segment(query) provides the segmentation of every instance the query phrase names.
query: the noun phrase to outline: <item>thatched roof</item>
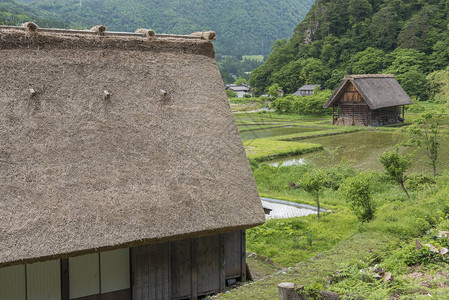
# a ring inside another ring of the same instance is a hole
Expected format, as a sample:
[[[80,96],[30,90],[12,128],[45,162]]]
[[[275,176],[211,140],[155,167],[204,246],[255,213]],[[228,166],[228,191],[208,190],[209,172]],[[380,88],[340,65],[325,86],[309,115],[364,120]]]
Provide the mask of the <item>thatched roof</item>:
[[[149,39],[145,34],[125,36],[111,34],[55,33],[39,31],[35,35],[16,29],[0,29],[0,266],[61,257],[114,248],[213,234],[251,227],[264,222],[264,213],[214,57],[213,44],[203,38],[189,38],[157,35]]]
[[[375,109],[414,104],[410,98],[394,77],[394,75],[388,74],[379,74],[373,75],[369,74],[367,75],[353,75],[345,76],[344,79],[332,95],[324,106],[326,108],[333,106],[334,102],[340,98],[344,92],[347,85],[353,84],[371,109]]]

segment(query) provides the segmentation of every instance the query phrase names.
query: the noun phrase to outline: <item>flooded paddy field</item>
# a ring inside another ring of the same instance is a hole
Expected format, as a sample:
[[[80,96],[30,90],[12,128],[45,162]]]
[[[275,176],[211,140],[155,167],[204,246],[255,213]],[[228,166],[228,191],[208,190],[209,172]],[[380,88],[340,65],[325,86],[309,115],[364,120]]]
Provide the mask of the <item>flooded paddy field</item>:
[[[278,166],[280,162],[285,166],[311,163],[320,167],[335,165],[343,161],[358,168],[368,170],[383,170],[382,166],[378,161],[378,156],[382,154],[385,150],[391,151],[395,149],[395,145],[405,140],[405,137],[394,132],[380,131],[363,131],[357,132],[325,137],[309,138],[301,141],[320,144],[335,151],[334,156],[325,150],[301,155],[288,157],[270,162],[271,165]],[[415,151],[414,163],[409,171],[430,173],[430,168],[427,164],[426,158],[418,151],[414,148],[401,148],[401,152],[405,154],[410,154]],[[441,142],[439,158],[438,162],[441,169],[449,167],[449,135],[445,134],[441,136]]]
[[[292,134],[299,133],[314,132],[323,130],[322,128],[312,127],[297,127],[289,126],[287,127],[279,127],[262,129],[245,131],[240,133],[242,140],[256,139],[287,135]]]

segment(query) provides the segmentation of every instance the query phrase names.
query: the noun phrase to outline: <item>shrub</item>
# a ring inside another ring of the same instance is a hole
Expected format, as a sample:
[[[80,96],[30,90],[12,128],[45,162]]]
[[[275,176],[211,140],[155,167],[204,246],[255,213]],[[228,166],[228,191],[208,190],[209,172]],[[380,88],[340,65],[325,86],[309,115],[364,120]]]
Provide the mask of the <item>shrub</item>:
[[[421,174],[414,174],[407,176],[407,181],[406,185],[408,189],[412,191],[416,191],[420,190],[424,186],[435,185],[436,183],[435,179],[431,177]]]
[[[352,210],[359,220],[363,222],[369,221],[374,218],[375,210],[375,206],[373,202],[372,195],[372,190],[370,184],[370,177],[369,173],[361,173],[356,176],[347,178],[347,179],[344,185],[344,195]]]
[[[302,97],[303,96],[292,96],[290,95],[282,98],[278,98],[273,102],[272,107],[277,111],[283,113],[293,113],[305,115],[329,115],[331,111],[323,108],[323,106],[331,95],[331,90],[325,90],[323,91],[317,91],[316,94]]]

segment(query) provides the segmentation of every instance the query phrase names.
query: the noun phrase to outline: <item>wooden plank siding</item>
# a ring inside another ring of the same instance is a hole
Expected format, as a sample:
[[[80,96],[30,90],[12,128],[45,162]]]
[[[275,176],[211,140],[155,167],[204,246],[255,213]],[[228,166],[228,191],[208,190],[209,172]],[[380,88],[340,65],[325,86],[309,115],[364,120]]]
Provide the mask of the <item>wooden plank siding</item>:
[[[170,263],[169,259],[170,247],[170,243],[165,243],[161,244],[149,245],[132,248],[132,277],[134,281],[133,288],[133,299],[150,300],[155,299],[166,300],[171,299],[169,287],[170,287]]]
[[[238,278],[242,280],[242,274],[246,273],[245,246],[245,242],[242,238],[244,231],[237,231],[224,234],[225,260],[225,273],[226,279],[234,278]],[[245,269],[244,273],[241,271]]]
[[[187,298],[192,295],[192,248],[192,239],[172,242],[171,249],[170,262],[171,266],[171,294],[172,298],[177,299],[182,299]]]
[[[246,279],[245,244],[244,231],[236,231],[230,233],[170,242],[162,244],[149,245],[132,248],[132,256],[133,300],[171,299],[196,299],[200,296],[211,294],[224,290],[226,279],[235,278],[242,280]]]

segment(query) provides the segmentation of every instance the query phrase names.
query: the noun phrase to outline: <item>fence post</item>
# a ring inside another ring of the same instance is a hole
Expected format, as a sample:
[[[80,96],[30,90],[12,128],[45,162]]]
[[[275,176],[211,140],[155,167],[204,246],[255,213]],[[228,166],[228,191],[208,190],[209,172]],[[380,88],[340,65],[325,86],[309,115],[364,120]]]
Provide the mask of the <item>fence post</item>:
[[[294,283],[286,282],[278,284],[279,300],[306,300],[309,298],[304,294],[298,294],[297,289],[298,289]],[[303,289],[302,285],[299,289]]]

